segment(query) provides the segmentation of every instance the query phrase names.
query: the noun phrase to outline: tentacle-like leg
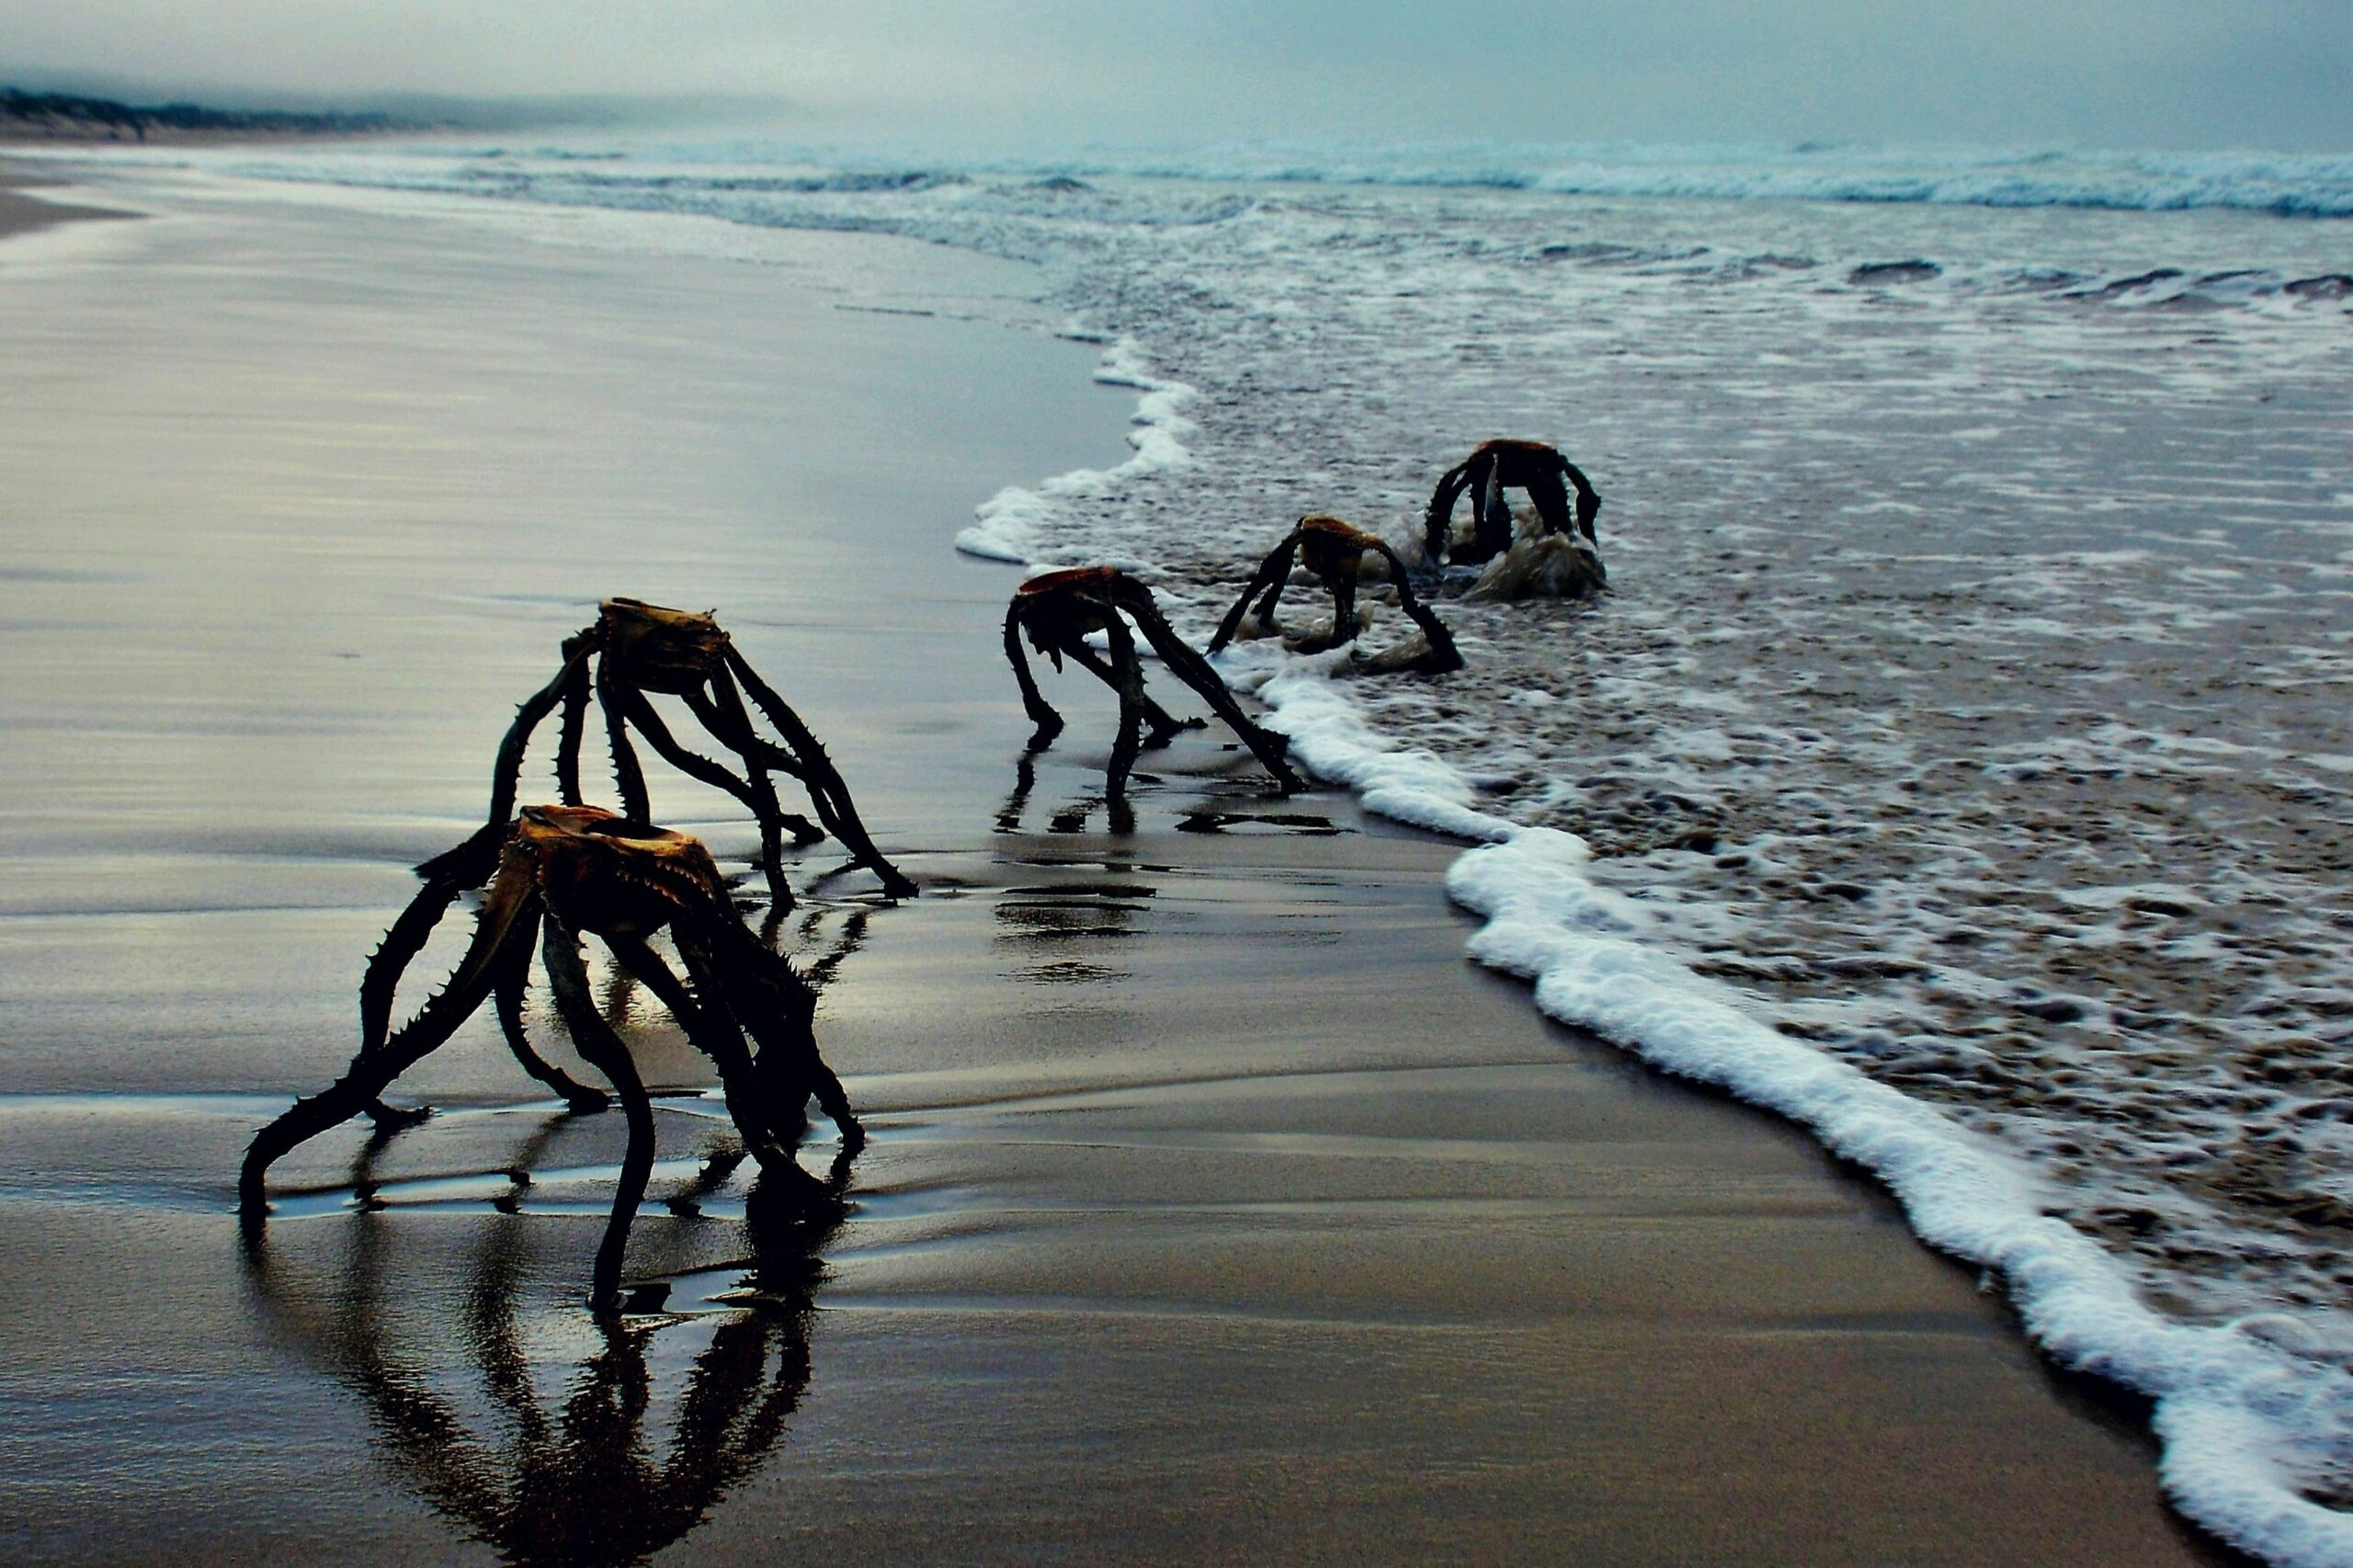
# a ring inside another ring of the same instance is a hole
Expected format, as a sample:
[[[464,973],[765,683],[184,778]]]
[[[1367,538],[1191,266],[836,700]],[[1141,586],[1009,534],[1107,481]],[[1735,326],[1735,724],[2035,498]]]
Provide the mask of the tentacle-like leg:
[[[798,1139],[799,1122],[789,1121],[781,1126],[761,1097],[757,1071],[749,1048],[718,998],[699,996],[642,938],[617,936],[606,938],[617,960],[659,997],[681,1024],[690,1040],[717,1065],[731,1118],[744,1133],[763,1167],[791,1163],[790,1150]],[[682,954],[692,940],[680,936]]]
[[[771,888],[771,908],[789,908],[793,898],[782,872],[783,842],[787,827],[786,815],[771,778],[768,766],[758,756],[739,747],[734,747],[745,768],[746,782],[757,799],[756,810],[762,831],[762,862]],[[792,821],[796,843],[805,842],[800,832],[814,826],[797,815]],[[699,703],[690,699],[690,704],[699,715]]]
[[[1254,596],[1264,595],[1256,609],[1256,619],[1262,631],[1273,631],[1275,608],[1288,578],[1302,533],[1296,528],[1266,557],[1222,619],[1205,652],[1214,657],[1234,636]]]
[[[1279,630],[1276,613],[1280,599],[1288,585],[1291,558],[1286,554],[1279,570],[1276,572],[1255,608],[1255,617],[1261,627],[1270,631]]]
[[[1198,717],[1177,720],[1143,691],[1139,680],[1138,687],[1145,729],[1142,749],[1156,749],[1166,745],[1178,732],[1205,727],[1205,721]],[[1067,656],[1115,690],[1122,689],[1121,681],[1113,666],[1083,642],[1064,648]]]
[[[519,707],[516,720],[503,739],[494,765],[493,795],[486,822],[502,825],[513,817],[521,765],[533,731],[559,701],[585,656],[585,653],[570,655],[557,676]]]
[[[508,821],[485,824],[454,847],[413,867],[415,875],[429,883],[451,880],[459,890],[479,887],[489,881],[499,869],[500,855],[512,824]]]
[[[608,1109],[611,1100],[604,1092],[581,1084],[540,1056],[529,1039],[522,1012],[529,973],[533,931],[521,927],[508,945],[506,971],[496,979],[494,998],[501,1029],[513,1054],[528,1073],[563,1097],[572,1114],[593,1114]]]
[[[1509,506],[1504,497],[1504,466],[1501,460],[1491,458],[1484,461],[1484,473],[1477,493],[1474,552],[1458,554],[1458,560],[1486,561],[1508,549],[1512,539],[1513,522]]]
[[[1472,483],[1473,460],[1445,472],[1436,485],[1425,518],[1426,558],[1434,568],[1446,560],[1454,508],[1463,491]]]
[[[1598,544],[1594,523],[1602,504],[1601,499],[1585,473],[1574,464],[1563,459],[1562,470],[1576,492],[1575,514],[1578,528],[1587,542]]]
[[[1356,637],[1361,629],[1356,606],[1358,578],[1353,570],[1344,569],[1336,572],[1328,585],[1333,597],[1334,609],[1330,645],[1336,646]]]
[[[409,962],[420,952],[449,908],[468,889],[483,885],[498,869],[499,850],[510,827],[504,820],[485,826],[452,849],[416,867],[426,883],[389,929],[368,963],[359,991],[362,1053],[375,1049],[386,1038],[397,983]]]
[[[779,1086],[770,1092],[773,1097],[814,1096],[839,1131],[846,1152],[862,1148],[865,1135],[838,1081],[818,1051],[812,1024],[815,994],[787,960],[758,944],[732,919],[715,928],[713,943],[698,957],[708,959],[722,998],[760,1046],[759,1066],[764,1076]]]
[[[729,771],[723,765],[691,751],[677,742],[649,700],[639,691],[629,689],[618,692],[627,722],[641,732],[658,755],[688,776],[728,793],[752,812],[762,831],[764,869],[774,903],[790,910],[795,899],[781,869],[781,810],[772,789],[760,788]]]
[[[498,866],[498,852],[509,825],[503,822],[486,825],[457,846],[415,867],[426,884],[395,921],[366,966],[360,989],[361,1053],[379,1048],[387,1035],[398,981],[460,893],[488,881]],[[431,1115],[431,1107],[394,1108],[379,1097],[371,1100],[365,1110],[380,1130],[392,1131],[421,1122]]]
[[[1124,799],[1126,780],[1140,749],[1140,733],[1143,699],[1142,680],[1133,636],[1124,618],[1115,613],[1107,618],[1106,629],[1109,645],[1109,665],[1120,700],[1119,726],[1107,773],[1107,792],[1111,801]]]
[[[369,1101],[363,1110],[376,1128],[380,1137],[422,1123],[432,1116],[433,1108],[428,1105],[395,1107],[380,1096]]]
[[[785,832],[784,812],[767,769],[756,761],[746,758],[747,782],[759,801],[756,814],[761,828],[761,862],[769,886],[771,909],[790,909],[795,898],[782,870]]]
[[[1555,470],[1529,474],[1525,488],[1547,533],[1570,534],[1576,526],[1572,519],[1567,494],[1561,472]]]
[[[816,1091],[831,1116],[838,1104],[843,1114],[835,1117],[847,1151],[861,1145],[863,1134],[819,1059],[804,1017],[789,1033],[785,1011],[778,1007],[773,991],[760,983],[759,971],[747,965],[745,948],[725,942],[725,950],[702,938],[720,936],[721,927],[689,934],[673,929],[682,957],[714,1033],[724,1032],[741,1045],[739,1028],[749,1031],[762,1048],[754,1067],[758,1109],[767,1125],[790,1133],[766,1151],[754,1147],[764,1173],[799,1190],[806,1200],[824,1198],[823,1185],[799,1165],[791,1152],[807,1126],[806,1101]],[[783,960],[759,948],[744,933],[745,942],[768,962],[780,965]]]
[[[785,1057],[767,1057],[765,1049],[756,1057],[744,1028],[745,1012],[729,994],[744,955],[724,940],[725,925],[713,921],[690,929],[682,922],[672,925],[672,937],[692,985],[689,994],[699,1010],[694,1022],[712,1038],[714,1060],[721,1060],[732,1112],[740,1125],[747,1118],[768,1135],[769,1147],[761,1162],[764,1169],[795,1164],[791,1156],[808,1130],[807,1086],[784,1070]],[[739,1101],[745,1109],[733,1112]]]
[[[609,1079],[623,1106],[629,1135],[610,1215],[595,1266],[592,1301],[600,1312],[619,1302],[621,1270],[630,1228],[647,1187],[654,1157],[655,1139],[650,1099],[625,1044],[595,1008],[576,936],[551,916],[546,919],[541,949],[556,1005],[583,1058]]]
[[[1239,707],[1215,670],[1178,637],[1145,596],[1140,596],[1125,604],[1141,631],[1169,669],[1207,701],[1221,720],[1230,726],[1275,778],[1285,794],[1309,788],[1286,762],[1288,739],[1256,725]]]
[[[1398,553],[1383,541],[1376,541],[1373,547],[1388,562],[1402,610],[1421,629],[1431,650],[1430,659],[1419,666],[1432,673],[1443,673],[1463,667],[1462,659],[1448,628],[1430,608],[1416,597]]]
[[[1020,606],[1017,600],[1007,608],[1004,628],[1004,647],[1018,682],[1027,715],[1036,727],[1028,746],[1033,752],[1049,745],[1063,728],[1064,721],[1042,697],[1032,676],[1021,640]]]
[[[628,692],[613,676],[610,660],[600,662],[596,681],[597,693],[605,721],[614,775],[625,816],[641,823],[652,823],[649,796],[642,770],[627,733]]]
[[[586,709],[591,691],[591,679],[586,660],[579,660],[573,666],[571,678],[562,690],[562,709],[555,771],[561,801],[568,806],[584,803],[580,767]]]
[[[684,693],[684,700],[706,730],[744,758],[757,786],[767,771],[781,773],[807,786],[805,772],[798,758],[757,734],[732,678],[722,669],[710,679],[710,691],[724,701],[701,692]],[[798,846],[822,843],[827,835],[825,829],[799,813],[783,812],[779,801],[778,821]]]
[[[265,1175],[275,1160],[312,1138],[361,1113],[401,1073],[444,1042],[485,1001],[500,971],[500,956],[536,900],[529,868],[511,862],[501,873],[479,916],[472,942],[446,989],[427,1001],[416,1017],[372,1051],[362,1050],[337,1082],[316,1095],[300,1100],[256,1135],[246,1152],[239,1184],[241,1204],[256,1216],[265,1208]]]
[[[820,743],[790,706],[759,676],[731,643],[725,652],[726,668],[778,731],[790,756],[797,761],[821,823],[857,859],[878,876],[885,892],[892,897],[913,897],[919,892],[915,883],[892,866],[871,839],[856,812],[848,789]],[[733,687],[716,680],[712,683],[723,705]]]

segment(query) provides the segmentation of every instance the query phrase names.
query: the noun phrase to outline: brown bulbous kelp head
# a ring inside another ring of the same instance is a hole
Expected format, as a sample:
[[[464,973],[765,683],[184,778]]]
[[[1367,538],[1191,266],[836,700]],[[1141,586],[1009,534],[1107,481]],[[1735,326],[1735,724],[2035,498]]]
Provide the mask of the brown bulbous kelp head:
[[[715,612],[697,613],[654,606],[637,599],[616,597],[600,602],[598,625],[606,659],[627,669],[637,686],[643,690],[682,695],[699,688],[722,668],[732,641],[716,620]]]

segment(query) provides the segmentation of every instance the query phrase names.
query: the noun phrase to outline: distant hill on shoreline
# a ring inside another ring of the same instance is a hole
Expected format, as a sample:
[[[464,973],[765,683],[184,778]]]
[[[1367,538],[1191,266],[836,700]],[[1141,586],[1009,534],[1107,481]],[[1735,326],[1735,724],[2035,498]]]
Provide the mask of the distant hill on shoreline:
[[[445,129],[447,122],[380,111],[310,111],[218,108],[184,101],[140,107],[105,98],[64,94],[27,92],[12,86],[0,86],[0,140],[127,141],[258,135],[356,135]]]

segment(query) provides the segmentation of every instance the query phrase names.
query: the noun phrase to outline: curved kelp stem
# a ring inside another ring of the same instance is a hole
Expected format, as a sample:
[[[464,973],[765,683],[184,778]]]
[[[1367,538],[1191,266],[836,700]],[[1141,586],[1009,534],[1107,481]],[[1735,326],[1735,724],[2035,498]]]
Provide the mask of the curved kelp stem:
[[[1242,711],[1215,669],[1198,653],[1186,644],[1147,603],[1135,618],[1138,627],[1165,665],[1205,699],[1275,778],[1285,795],[1310,788],[1286,762],[1287,738],[1259,727]]]
[[[856,860],[875,872],[891,897],[913,897],[919,892],[915,884],[890,863],[869,835],[853,805],[849,790],[824,748],[788,704],[762,678],[732,643],[725,649],[725,667],[779,733],[790,757],[798,763],[821,822],[852,854]],[[715,680],[723,703],[729,688]]]
[[[1027,747],[1033,752],[1049,745],[1064,727],[1064,721],[1044,698],[1038,687],[1022,644],[1020,604],[1017,598],[1007,609],[1004,624],[1004,646],[1007,659],[1016,676],[1027,715],[1035,728]]]
[[[650,1099],[627,1047],[595,1007],[576,936],[551,916],[545,921],[542,953],[556,1005],[584,1060],[608,1077],[621,1102],[628,1126],[628,1140],[608,1224],[596,1262],[591,1302],[600,1312],[616,1309],[620,1300],[620,1279],[629,1233],[650,1178],[655,1142]]]
[[[1266,556],[1220,622],[1205,651],[1213,657],[1234,637],[1254,597],[1264,594],[1254,613],[1262,632],[1274,630],[1274,614],[1290,573],[1302,530],[1294,528]]]
[[[571,687],[586,656],[585,650],[570,654],[556,676],[519,706],[517,717],[502,741],[494,767],[494,788],[486,821],[491,826],[502,825],[513,816],[522,765],[533,732]]]
[[[428,1000],[413,1019],[374,1050],[362,1050],[338,1082],[316,1095],[300,1100],[256,1136],[245,1156],[239,1180],[240,1205],[252,1216],[266,1211],[266,1172],[275,1161],[301,1143],[360,1113],[403,1072],[440,1045],[485,1001],[501,969],[501,957],[531,903],[529,869],[510,859],[480,914],[472,945],[445,990]]]

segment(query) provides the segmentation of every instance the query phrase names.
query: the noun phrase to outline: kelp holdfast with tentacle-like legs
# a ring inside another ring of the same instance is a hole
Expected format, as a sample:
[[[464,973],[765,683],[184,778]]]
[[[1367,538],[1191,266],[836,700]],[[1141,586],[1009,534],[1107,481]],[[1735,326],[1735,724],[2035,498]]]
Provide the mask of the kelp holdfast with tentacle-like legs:
[[[1286,761],[1287,739],[1255,723],[1244,713],[1215,670],[1175,632],[1159,611],[1148,586],[1111,566],[1051,571],[1023,583],[1009,603],[1004,625],[1004,644],[1034,730],[1032,749],[1050,744],[1064,722],[1040,693],[1020,644],[1023,636],[1060,669],[1066,658],[1110,686],[1120,698],[1120,726],[1107,770],[1107,793],[1114,801],[1124,798],[1125,781],[1141,749],[1165,744],[1181,729],[1201,727],[1202,720],[1177,721],[1145,693],[1134,636],[1139,631],[1168,668],[1202,698],[1271,773],[1285,794],[1308,788]],[[1086,640],[1098,631],[1107,638],[1107,652],[1099,654]]]
[[[1274,612],[1287,585],[1295,555],[1328,589],[1334,599],[1334,619],[1328,633],[1292,644],[1301,652],[1318,652],[1353,641],[1362,631],[1365,619],[1356,602],[1366,554],[1378,555],[1386,564],[1401,609],[1421,631],[1427,650],[1417,653],[1392,652],[1376,657],[1371,666],[1441,674],[1463,668],[1463,661],[1444,621],[1416,596],[1399,552],[1382,539],[1326,513],[1304,516],[1264,560],[1223,619],[1206,650],[1213,656],[1238,633],[1246,613],[1252,615],[1260,635],[1279,632]]]
[[[362,988],[362,1046],[342,1079],[301,1101],[255,1136],[240,1174],[240,1199],[250,1223],[266,1214],[266,1175],[272,1163],[304,1142],[381,1104],[378,1096],[399,1074],[445,1042],[487,1000],[494,999],[503,1031],[525,1067],[580,1109],[603,1100],[536,1054],[522,1029],[522,1002],[536,943],[560,1017],[582,1058],[609,1079],[628,1118],[629,1139],[608,1228],[596,1265],[596,1301],[606,1305],[617,1299],[628,1224],[646,1188],[655,1144],[650,1100],[625,1044],[595,1006],[580,947],[583,934],[598,936],[618,963],[665,1003],[692,1041],[717,1063],[729,1113],[762,1169],[814,1202],[833,1202],[834,1192],[795,1161],[812,1095],[838,1127],[846,1154],[863,1145],[863,1134],[838,1080],[820,1057],[813,1034],[814,990],[741,923],[710,855],[698,840],[590,806],[528,807],[503,833],[489,827],[428,866],[438,868],[371,960]],[[388,1027],[393,993],[401,974],[460,893],[487,881],[471,943],[446,986],[397,1030]],[[682,980],[648,942],[665,926],[688,974]]]
[[[632,729],[678,771],[732,795],[755,814],[762,832],[762,863],[774,902],[787,909],[794,903],[780,863],[785,833],[804,845],[831,835],[850,852],[853,863],[871,869],[892,897],[914,896],[917,887],[881,854],[860,822],[840,774],[806,724],[757,674],[710,614],[697,614],[617,597],[601,602],[597,621],[564,641],[563,667],[549,684],[524,702],[499,749],[487,827],[501,828],[514,812],[522,763],[535,727],[560,705],[563,711],[555,775],[563,804],[581,805],[580,756],[589,699],[593,691],[602,712],[623,812],[638,822],[653,821],[645,778],[630,736]],[[650,700],[650,694],[676,695],[708,733],[734,754],[744,767],[742,775],[680,744]],[[821,826],[783,810],[770,775],[792,777],[805,788]],[[777,731],[778,740],[758,733],[745,696]]]
[[[1580,536],[1589,544],[1597,544],[1594,523],[1603,502],[1583,472],[1552,446],[1539,441],[1504,438],[1483,442],[1463,462],[1446,472],[1438,482],[1425,515],[1425,555],[1432,570],[1451,559],[1460,563],[1480,563],[1503,552],[1512,543],[1512,514],[1501,493],[1508,486],[1525,490],[1547,533]],[[1459,545],[1452,542],[1452,515],[1458,500],[1466,491],[1472,496],[1473,537]],[[1568,486],[1575,492],[1574,521],[1571,515]]]

